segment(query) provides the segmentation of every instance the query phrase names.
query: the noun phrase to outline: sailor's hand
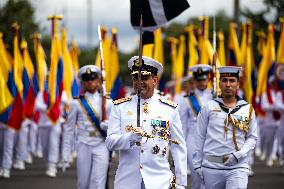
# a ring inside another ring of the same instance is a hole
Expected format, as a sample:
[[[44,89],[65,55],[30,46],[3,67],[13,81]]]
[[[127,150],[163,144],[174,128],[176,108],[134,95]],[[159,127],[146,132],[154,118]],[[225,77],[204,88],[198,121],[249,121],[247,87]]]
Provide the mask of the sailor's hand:
[[[102,130],[106,131],[108,129],[108,125],[109,121],[107,120],[103,120],[105,121],[102,121],[100,125]]]
[[[232,154],[230,154],[224,157],[225,158],[224,165],[229,166],[233,166],[237,164],[238,163],[238,159]]]
[[[198,174],[202,181],[204,181],[204,178],[203,173],[201,168],[202,167],[198,168],[195,170],[197,174]]]

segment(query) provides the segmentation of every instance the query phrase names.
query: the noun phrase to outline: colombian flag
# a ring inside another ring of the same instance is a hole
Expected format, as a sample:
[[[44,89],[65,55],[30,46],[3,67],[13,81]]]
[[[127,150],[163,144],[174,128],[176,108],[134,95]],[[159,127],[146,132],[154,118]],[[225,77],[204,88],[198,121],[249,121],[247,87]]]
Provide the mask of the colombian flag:
[[[48,98],[47,102],[48,106],[47,115],[54,124],[56,123],[60,116],[60,105],[61,97],[63,89],[63,67],[62,52],[60,43],[57,34],[54,34],[53,36],[51,48],[51,57],[50,72],[48,80]]]

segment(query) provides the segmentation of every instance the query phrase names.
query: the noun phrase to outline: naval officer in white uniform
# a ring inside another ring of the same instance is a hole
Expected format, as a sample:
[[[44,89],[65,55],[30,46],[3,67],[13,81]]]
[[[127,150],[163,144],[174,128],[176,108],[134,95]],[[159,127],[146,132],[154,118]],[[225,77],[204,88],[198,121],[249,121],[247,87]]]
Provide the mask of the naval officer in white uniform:
[[[222,93],[221,96],[209,101],[201,110],[197,118],[197,128],[195,138],[195,143],[193,157],[193,164],[196,171],[204,181],[206,189],[247,189],[249,167],[248,162],[248,153],[255,148],[257,137],[257,124],[252,106],[245,101],[236,96],[239,85],[239,74],[240,68],[228,66],[218,68],[220,73],[220,88]]]
[[[81,68],[78,73],[78,77],[81,81],[84,93],[77,98],[72,100],[70,106],[66,126],[63,133],[63,150],[62,154],[64,163],[63,168],[64,168],[69,160],[70,154],[72,150],[72,145],[75,129],[77,127],[77,176],[77,189],[105,189],[107,177],[109,161],[109,152],[106,147],[105,143],[107,120],[101,122],[102,114],[102,96],[98,91],[101,87],[100,79],[101,73],[98,67],[93,65],[88,65]],[[108,116],[112,105],[112,101],[107,99],[106,104],[106,113]]]
[[[197,123],[196,125],[197,116],[202,106],[209,102],[212,98],[212,93],[210,89],[208,89],[209,77],[210,71],[212,70],[211,66],[203,64],[199,64],[188,68],[193,74],[194,79],[196,87],[194,91],[191,91],[184,95],[182,99],[179,103],[179,111],[182,124],[186,140],[187,148],[187,158],[189,168],[191,173],[192,185],[191,184],[192,189],[199,189],[203,188],[202,181],[194,169],[192,162],[193,149],[195,132],[196,131]]]
[[[158,82],[158,74],[162,73],[163,68],[160,63],[143,55],[141,70],[141,90],[140,113],[140,124],[137,129],[137,106],[138,96],[136,95],[115,101],[110,115],[106,141],[107,148],[110,150],[119,150],[119,165],[116,173],[114,185],[114,189],[167,189],[174,187],[179,189],[184,188],[187,184],[187,173],[186,164],[187,160],[185,140],[183,134],[181,122],[176,104],[153,92]],[[128,62],[128,66],[131,72],[134,90],[137,91],[139,62],[138,57],[134,56]],[[169,147],[173,158],[175,167],[175,174],[172,173],[168,160]],[[144,131],[143,137],[131,130]],[[169,139],[177,140],[179,144],[173,142],[169,142]],[[154,136],[156,138],[152,138],[148,135]]]

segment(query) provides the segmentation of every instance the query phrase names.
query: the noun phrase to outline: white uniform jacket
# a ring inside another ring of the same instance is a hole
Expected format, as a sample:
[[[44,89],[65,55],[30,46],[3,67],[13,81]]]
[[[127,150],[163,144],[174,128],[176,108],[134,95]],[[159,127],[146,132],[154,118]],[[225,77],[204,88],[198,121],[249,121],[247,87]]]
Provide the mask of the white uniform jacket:
[[[61,114],[59,119],[58,119],[57,123],[53,123],[49,117],[48,117],[46,113],[47,113],[47,105],[44,100],[44,93],[45,92],[41,91],[37,94],[35,102],[35,111],[39,111],[40,113],[40,115],[38,123],[39,127],[50,127],[56,125],[58,125],[58,123],[62,123],[63,121],[61,120],[64,120],[62,116],[63,116],[63,110],[65,105],[68,104],[68,98],[66,93],[64,90],[62,93],[60,105],[61,110],[60,114]]]
[[[183,98],[180,99],[178,103],[178,106],[181,120],[185,136],[187,136],[190,134],[194,134],[196,126],[196,121],[198,113],[196,113],[192,106],[192,105],[188,96],[189,95],[184,94]],[[196,89],[195,88],[194,93],[198,100],[200,107],[201,107],[209,101],[212,100],[212,95],[211,91],[207,89],[203,91]],[[190,92],[189,96],[191,94]]]
[[[225,169],[244,168],[248,168],[248,160],[247,156],[249,151],[254,149],[256,143],[257,137],[257,123],[253,109],[251,109],[251,105],[246,102],[238,97],[237,105],[236,105],[235,109],[231,109],[227,108],[227,113],[224,109],[225,108],[222,98],[218,97],[213,100],[209,101],[201,110],[198,116],[197,121],[197,128],[195,136],[195,142],[193,156],[193,163],[195,170],[201,166],[215,169]],[[236,164],[232,166],[226,166],[222,163],[213,162],[208,160],[207,157],[223,157],[232,153],[239,160]],[[228,117],[233,118],[243,124],[239,124],[240,128],[235,126],[235,141],[233,135],[233,126],[230,121],[227,125],[227,132],[225,132],[226,122]],[[247,133],[240,129],[242,125],[248,125]],[[236,150],[235,142],[238,146],[239,150]],[[249,118],[251,114],[251,120]]]
[[[277,117],[277,119],[275,119],[275,114],[281,114],[281,99],[282,101],[281,92],[279,91],[277,92],[271,89],[270,94],[271,99],[269,101],[269,95],[267,92],[263,93],[261,100],[261,105],[266,114],[265,121],[266,121],[265,124],[267,126],[272,126],[276,127],[280,126],[280,121]]]
[[[90,145],[95,146],[100,143],[104,142],[104,138],[101,135],[98,130],[89,119],[87,114],[79,101],[81,101],[77,98],[71,101],[67,119],[66,126],[64,129],[63,144],[63,158],[68,159],[71,149],[72,144],[72,140],[74,136],[75,129],[76,125],[78,130],[77,129],[78,141],[76,142],[81,142]],[[101,108],[102,104],[101,95],[97,92],[93,94],[86,92],[84,95],[94,110],[97,114],[100,119],[102,115],[102,110]],[[106,112],[108,116],[112,106],[112,101],[109,99],[107,99],[106,108]]]
[[[138,146],[131,141],[131,133],[126,132],[125,127],[130,124],[134,127],[136,127],[137,119],[137,96],[128,97],[120,103],[114,103],[109,120],[108,134],[106,140],[106,145],[109,150],[120,150],[119,163],[118,169],[116,173],[115,184],[114,183],[116,189],[141,189],[142,178],[146,189],[168,189],[171,183],[173,177],[168,160],[168,155],[169,145],[170,143],[170,149],[175,165],[175,172],[177,184],[187,186],[187,156],[186,147],[179,115],[175,104],[154,93],[154,95],[148,99],[141,99],[141,126],[149,134],[153,134],[153,129],[165,126],[170,132],[170,138],[180,141],[179,145],[171,143],[162,139],[154,138],[148,138],[142,137],[141,146]],[[145,103],[147,103],[147,107],[145,111]],[[156,152],[153,152],[155,148],[156,146]]]

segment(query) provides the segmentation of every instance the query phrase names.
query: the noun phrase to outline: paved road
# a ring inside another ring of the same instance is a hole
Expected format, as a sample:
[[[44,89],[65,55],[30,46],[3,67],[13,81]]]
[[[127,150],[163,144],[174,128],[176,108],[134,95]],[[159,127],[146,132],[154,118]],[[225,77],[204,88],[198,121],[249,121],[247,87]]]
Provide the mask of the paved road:
[[[76,189],[76,171],[74,166],[65,173],[59,172],[58,177],[55,179],[46,177],[44,173],[45,172],[44,165],[43,161],[39,159],[35,159],[33,164],[26,167],[26,171],[19,171],[13,170],[10,179],[0,179],[0,189],[24,189],[28,188],[37,189]],[[266,167],[263,162],[257,161],[254,167],[255,172],[255,176],[249,179],[249,189],[284,189],[284,176],[281,172],[281,168],[278,166],[271,168]],[[117,160],[114,160],[111,165],[110,176],[109,188],[113,189],[113,183],[114,175],[117,165]]]

